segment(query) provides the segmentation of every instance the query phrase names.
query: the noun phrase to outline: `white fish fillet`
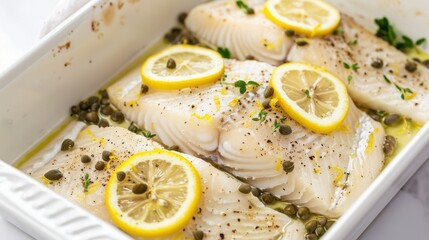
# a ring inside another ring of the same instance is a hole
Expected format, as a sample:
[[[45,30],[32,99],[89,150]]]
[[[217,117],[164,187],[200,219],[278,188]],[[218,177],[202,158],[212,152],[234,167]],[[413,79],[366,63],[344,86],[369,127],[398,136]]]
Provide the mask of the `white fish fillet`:
[[[305,233],[303,223],[291,219],[287,216],[267,207],[258,199],[251,194],[241,194],[238,190],[241,182],[215,168],[202,160],[188,155],[183,154],[197,169],[201,177],[203,193],[198,212],[183,230],[165,239],[192,238],[192,232],[199,229],[205,233],[205,239],[302,239]],[[107,221],[111,221],[104,204],[105,183],[116,166],[135,153],[162,147],[154,142],[122,128],[111,127],[105,128],[99,128],[95,126],[90,126],[82,131],[76,140],[74,149],[66,152],[60,152],[47,164],[36,169],[31,167],[26,171],[36,179],[41,181],[43,174],[52,169],[58,169],[64,173],[64,178],[56,182],[48,184],[48,187],[80,205],[96,215]],[[95,171],[94,164],[101,159],[101,155],[104,150],[113,151],[116,158],[112,160],[105,171]],[[95,183],[89,187],[89,193],[84,194],[81,179],[86,172]],[[80,163],[80,157],[85,154],[91,156],[92,162],[86,164]]]
[[[349,93],[353,100],[362,105],[370,108],[400,114],[421,123],[426,123],[429,119],[429,70],[422,65],[418,64],[417,70],[412,73],[406,72],[405,65],[408,61],[413,61],[403,53],[368,31],[354,21],[352,18],[342,15],[342,19],[340,27],[344,29],[344,33],[338,36],[331,35],[321,39],[312,39],[307,46],[300,47],[296,45],[293,47],[288,55],[288,61],[303,62],[325,67],[331,72],[336,75],[345,82]],[[416,95],[411,99],[407,100],[401,99],[401,91],[397,90],[396,84],[402,88],[410,88]],[[382,69],[375,69],[371,65],[375,58],[383,59],[384,65]],[[355,71],[347,69],[343,66],[344,62],[350,65],[357,63],[359,65],[359,69]],[[391,82],[390,85],[384,78],[385,75]],[[352,77],[350,84],[348,81],[348,76]],[[357,44],[349,44],[356,40]]]
[[[268,83],[273,67],[267,64],[254,61],[244,61],[226,60],[225,81],[229,84],[240,79],[257,81],[260,85],[257,96],[251,91],[243,95],[238,93],[237,89],[228,89],[230,95],[219,94],[223,84],[219,83],[196,89],[188,89],[187,96],[181,96],[184,90],[163,92],[151,91],[146,95],[140,96],[139,92],[141,81],[137,73],[133,76],[128,76],[107,89],[111,100],[131,120],[159,135],[159,140],[168,145],[177,145],[187,153],[194,154],[210,147],[212,155],[220,155],[223,164],[231,169],[234,174],[243,178],[258,187],[266,190],[285,200],[308,207],[313,211],[333,217],[339,217],[357,197],[375,178],[382,169],[384,157],[382,147],[384,140],[384,131],[381,125],[356,108],[351,101],[349,114],[341,129],[328,135],[316,134],[304,128],[279,110],[270,112],[263,124],[253,121],[260,109],[262,99],[260,94]],[[286,137],[272,131],[274,117],[281,118],[286,117],[294,133]],[[196,126],[208,126],[204,129],[183,129],[191,119],[196,108],[205,110],[198,114],[209,114],[214,117],[212,121],[197,119]],[[282,161],[290,160],[295,163],[295,171],[287,176],[281,169]],[[215,140],[208,145],[204,142],[193,141],[200,131]],[[213,104],[213,95],[218,95],[222,103],[218,112]],[[122,102],[133,101],[139,106],[130,107]],[[228,103],[233,97],[238,100],[232,108]],[[195,107],[191,108],[189,103],[195,103]],[[333,183],[337,176],[342,178]],[[183,141],[190,138],[192,141]],[[344,183],[348,187],[342,187]]]
[[[275,65],[284,62],[286,54],[294,41],[285,36],[285,31],[264,17],[261,13],[264,1],[260,0],[256,0],[246,1],[247,4],[254,9],[256,14],[252,15],[245,14],[243,10],[237,7],[236,1],[225,1],[214,1],[204,4],[199,5],[190,12],[186,20],[186,26],[193,34],[205,43],[211,46],[221,47],[225,47],[229,49],[233,57],[244,61],[249,55],[260,61]]]

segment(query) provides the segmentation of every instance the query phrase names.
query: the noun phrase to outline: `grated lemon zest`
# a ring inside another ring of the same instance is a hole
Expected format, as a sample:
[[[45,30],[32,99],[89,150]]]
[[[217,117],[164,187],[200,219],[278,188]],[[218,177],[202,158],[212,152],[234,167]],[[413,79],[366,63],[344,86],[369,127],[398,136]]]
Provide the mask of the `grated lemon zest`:
[[[211,115],[207,114],[203,115],[199,115],[195,113],[193,113],[192,116],[200,120],[204,120],[208,122],[212,122],[213,121],[213,117]]]
[[[239,100],[236,96],[229,104],[229,105],[231,108],[235,107],[238,103]]]
[[[404,98],[405,100],[409,100],[413,99],[416,95],[416,92],[410,93],[409,94],[408,92],[404,94]]]
[[[320,168],[316,167],[315,169],[314,167],[314,173],[318,174],[319,173],[321,172]]]
[[[335,185],[339,186],[339,182],[343,179],[344,175],[343,171],[340,167],[336,166],[331,166],[331,169],[337,172],[337,174],[333,181]]]
[[[46,186],[47,185],[51,182],[51,181],[44,176],[41,176],[40,178]]]
[[[281,168],[282,162],[280,158],[277,158],[276,161],[276,165],[275,170],[279,172],[281,171]]]
[[[400,67],[399,64],[395,63],[391,63],[390,65],[392,68],[392,73],[395,75],[399,75],[400,71]]]
[[[269,103],[270,107],[275,110],[277,109],[277,104],[279,100],[278,98],[272,98]]]
[[[97,138],[94,136],[93,132],[89,129],[87,129],[86,132],[91,140],[94,142],[98,142]]]
[[[248,128],[250,127],[250,122],[247,120],[245,123],[245,127]]]
[[[316,150],[315,153],[315,158],[316,160],[319,159],[319,150]]]
[[[134,100],[132,100],[127,102],[127,105],[131,106],[132,105],[136,105],[138,101],[138,99]]]
[[[261,109],[263,109],[264,108],[262,102],[261,103],[258,99],[256,102],[257,107]]]
[[[101,184],[100,182],[96,182],[91,184],[88,186],[88,192],[85,192],[86,195],[91,194],[97,191],[97,190]]]
[[[374,143],[374,134],[372,131],[369,136],[368,143],[368,144],[365,150],[366,153],[370,152],[372,150]]]
[[[226,91],[226,87],[223,87],[220,91],[220,92],[222,95],[226,95],[227,94]]]
[[[250,117],[257,113],[257,110],[252,110],[252,111],[248,113],[249,118]]]
[[[220,110],[221,105],[219,96],[215,95],[213,101],[214,99],[214,102],[216,106],[216,111],[219,112]]]

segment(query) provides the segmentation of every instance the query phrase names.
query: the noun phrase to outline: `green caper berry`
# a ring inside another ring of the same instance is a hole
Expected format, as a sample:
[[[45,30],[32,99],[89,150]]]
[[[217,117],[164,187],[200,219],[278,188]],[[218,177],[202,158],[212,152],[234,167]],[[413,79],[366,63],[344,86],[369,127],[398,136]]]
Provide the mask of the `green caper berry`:
[[[274,202],[275,200],[274,196],[268,193],[264,193],[264,195],[263,193],[261,197],[262,201],[266,204],[270,204]]]
[[[395,150],[397,143],[396,138],[390,135],[386,135],[385,138],[385,140],[383,146],[383,152],[388,156],[392,155]]]
[[[204,238],[204,232],[199,230],[193,232],[193,236],[195,240],[203,240]]]
[[[371,64],[372,67],[378,69],[382,68],[384,63],[383,64],[383,60],[379,58],[375,58]]]
[[[90,104],[86,101],[81,101],[79,104],[79,108],[82,110],[86,111],[87,110],[90,108]]]
[[[247,10],[247,14],[250,15],[254,15],[255,14],[255,10],[252,8],[248,8]]]
[[[250,193],[252,189],[250,185],[246,184],[241,184],[239,187],[239,191],[244,194],[246,194]]]
[[[149,91],[149,87],[147,85],[143,84],[141,86],[141,94],[144,94],[148,92]]]
[[[164,38],[167,42],[172,43],[174,42],[177,36],[174,34],[170,32],[168,34],[167,32],[164,36]]]
[[[306,223],[305,224],[305,228],[307,231],[307,233],[312,233],[316,230],[317,226],[317,221],[313,220],[311,220]]]
[[[383,119],[374,111],[373,113],[372,111],[368,111],[368,115],[374,120],[378,122],[379,122]]]
[[[106,150],[102,152],[102,159],[105,161],[110,161],[110,159],[111,155],[112,155],[110,151],[106,151]]]
[[[306,41],[304,41],[300,40],[302,41],[297,41],[296,45],[297,44],[299,46],[304,46],[308,45],[308,42]]]
[[[295,35],[295,31],[293,30],[286,30],[285,32],[286,36],[291,37],[293,37]]]
[[[100,112],[104,115],[108,116],[112,114],[113,113],[113,109],[109,106],[105,106],[103,107],[102,107]]]
[[[87,155],[83,155],[81,158],[81,162],[83,163],[87,163],[91,162],[91,158]]]
[[[411,73],[416,71],[417,69],[417,65],[416,63],[411,61],[407,61],[407,63],[405,65],[405,69],[409,72]]]
[[[178,16],[178,22],[182,24],[184,24],[186,19],[188,15],[187,13],[183,12],[184,13],[180,13]]]
[[[76,105],[72,106],[70,110],[71,114],[71,115],[75,115],[79,114],[80,110],[81,109],[77,106]]]
[[[102,161],[98,161],[95,165],[95,169],[100,171],[105,169],[105,163]]]
[[[99,120],[98,114],[95,112],[91,112],[93,111],[86,113],[85,119],[88,123],[97,124],[98,124]]]
[[[251,191],[253,196],[258,197],[261,195],[261,191],[257,188],[252,188],[252,190]]]
[[[327,222],[325,226],[324,226],[327,231],[335,222],[336,221],[330,221],[332,220],[328,221]]]
[[[80,112],[79,112],[78,116],[78,120],[81,121],[85,121],[87,111],[86,113],[86,111],[82,111]]]
[[[429,59],[428,59],[424,61],[421,63],[427,68],[429,68]]]
[[[390,114],[390,115],[384,118],[383,123],[386,125],[391,127],[396,126],[403,122],[403,119],[400,115],[396,114]]]
[[[63,174],[58,169],[54,169],[52,170],[51,170],[45,173],[44,176],[46,178],[49,180],[54,181],[61,179],[63,176]]]
[[[121,123],[123,122],[125,118],[122,112],[118,111],[114,111],[111,116],[111,118],[114,122]]]
[[[62,151],[66,151],[72,149],[74,146],[74,141],[73,141],[70,139],[66,139],[62,142],[61,149]]]
[[[170,31],[171,33],[177,36],[178,35],[181,33],[182,33],[182,29],[177,27],[173,27]]]
[[[92,105],[95,103],[100,103],[100,100],[98,96],[92,96],[88,98],[88,102],[91,106]]]
[[[294,169],[294,163],[290,161],[286,161],[282,163],[283,170],[287,173],[285,174],[287,174],[293,171]]]
[[[122,171],[118,171],[120,172],[117,172],[117,178],[119,182],[120,180],[120,182],[124,180],[126,176],[126,173]]]
[[[169,58],[167,62],[166,67],[170,69],[175,69],[176,67],[176,63],[174,59],[173,58]]]
[[[101,119],[98,125],[98,126],[103,128],[108,127],[110,126],[109,122],[107,120],[103,119]]]
[[[101,103],[102,106],[105,106],[110,105],[110,100],[105,98],[103,98],[100,103]]]
[[[287,205],[284,209],[284,213],[290,216],[294,216],[295,215],[297,211],[297,207],[295,205],[291,204],[289,205]]]
[[[270,99],[265,99],[267,100],[264,100],[262,104],[264,108],[264,109],[268,109],[271,108],[270,103]]]
[[[102,100],[103,99],[108,99],[109,97],[107,90],[101,90],[100,92]]]
[[[326,232],[324,228],[325,227],[319,226],[318,226],[315,231],[315,234],[320,237],[321,236]]]
[[[94,111],[98,111],[98,110],[100,106],[100,104],[98,103],[93,103],[91,106],[91,110]]]
[[[279,128],[279,130],[280,134],[284,135],[288,135],[292,133],[292,130],[290,126],[289,125],[281,124]]]
[[[317,240],[318,238],[315,234],[311,233],[313,234],[307,234],[305,237],[306,240]]]
[[[324,226],[325,226],[327,222],[327,218],[323,216],[319,216],[316,218],[316,222],[317,221],[319,225]]]
[[[299,207],[297,211],[297,215],[300,219],[307,220],[309,218],[310,214],[310,212],[308,208],[306,207]]]
[[[180,150],[179,146],[175,145],[168,147],[167,149],[171,151],[179,151]]]
[[[274,93],[274,89],[270,86],[269,86],[265,88],[264,93],[264,97],[266,98],[270,98]]]
[[[142,194],[146,192],[148,187],[146,184],[142,183],[138,184],[137,184],[133,186],[132,191],[135,194]]]

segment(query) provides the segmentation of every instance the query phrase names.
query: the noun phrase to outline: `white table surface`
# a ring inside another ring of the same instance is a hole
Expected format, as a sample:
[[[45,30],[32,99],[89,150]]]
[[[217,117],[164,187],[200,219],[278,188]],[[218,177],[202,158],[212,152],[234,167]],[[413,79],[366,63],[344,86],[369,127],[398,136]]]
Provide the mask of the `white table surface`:
[[[410,181],[407,185],[390,203],[380,214],[363,234],[359,239],[362,240],[385,239],[393,240],[414,239],[425,239],[429,225],[429,162]],[[0,72],[15,61],[27,51],[31,48],[38,36],[38,32],[47,16],[59,0],[0,0]],[[0,231],[1,235],[0,239],[21,240],[27,240],[32,238],[19,229],[6,221],[0,215]]]

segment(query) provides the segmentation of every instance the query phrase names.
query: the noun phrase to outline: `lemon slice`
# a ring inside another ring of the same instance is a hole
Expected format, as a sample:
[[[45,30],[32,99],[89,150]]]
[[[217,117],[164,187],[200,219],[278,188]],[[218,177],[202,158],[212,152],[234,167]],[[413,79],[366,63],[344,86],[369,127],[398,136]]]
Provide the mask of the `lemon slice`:
[[[152,151],[137,153],[121,164],[111,176],[106,188],[106,205],[109,213],[112,219],[117,226],[128,233],[134,236],[145,237],[161,237],[169,235],[182,229],[192,217],[197,210],[201,194],[201,188],[200,177],[194,166],[184,157],[176,153],[164,150],[156,150]]]
[[[141,75],[144,83],[150,87],[157,89],[175,89],[193,87],[209,83],[212,83],[220,79],[224,71],[224,63],[221,55],[217,52],[206,48],[186,45],[175,45],[164,50],[146,60],[141,69]]]
[[[328,34],[334,30],[338,25],[340,21],[340,14],[337,9],[321,0],[268,0],[265,4],[264,9],[264,13],[268,19],[269,19],[279,26],[284,28],[293,30],[297,33],[312,37],[315,36],[319,36]]]
[[[317,133],[328,133],[334,130],[341,125],[347,114],[348,110],[348,94],[343,82],[324,69],[301,63],[286,63],[276,68],[271,77],[270,84],[274,89],[275,97],[279,99],[279,103],[287,114],[303,126]]]

